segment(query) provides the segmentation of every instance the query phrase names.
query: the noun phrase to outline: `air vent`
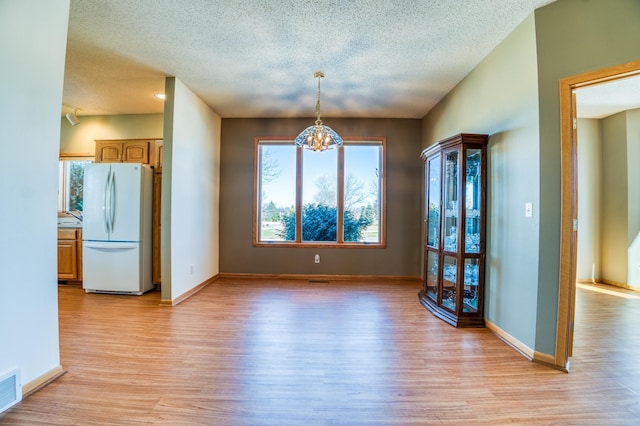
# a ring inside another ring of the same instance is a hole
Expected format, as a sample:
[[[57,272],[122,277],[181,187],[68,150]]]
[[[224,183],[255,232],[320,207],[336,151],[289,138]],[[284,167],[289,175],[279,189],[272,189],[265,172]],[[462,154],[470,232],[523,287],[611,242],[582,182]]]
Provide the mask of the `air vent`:
[[[15,369],[0,375],[0,413],[6,410],[22,400],[22,386],[20,376],[20,369]]]

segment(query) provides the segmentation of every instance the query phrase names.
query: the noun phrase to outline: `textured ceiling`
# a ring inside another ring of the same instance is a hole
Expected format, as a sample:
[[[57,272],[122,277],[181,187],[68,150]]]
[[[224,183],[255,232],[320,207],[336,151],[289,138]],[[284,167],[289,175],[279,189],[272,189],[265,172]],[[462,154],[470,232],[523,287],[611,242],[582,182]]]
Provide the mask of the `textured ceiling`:
[[[633,109],[640,108],[640,76],[635,76],[616,80],[607,83],[590,86],[584,88],[576,89],[577,116],[581,118],[595,118],[600,119],[622,111]]]
[[[63,105],[63,113],[76,106],[80,115],[129,114],[163,112],[163,104],[152,95],[163,90],[165,76],[176,76],[222,117],[313,117],[316,95],[315,71],[320,70],[327,75],[322,81],[322,117],[421,118],[535,9],[552,2],[548,0],[160,0],[71,0]]]

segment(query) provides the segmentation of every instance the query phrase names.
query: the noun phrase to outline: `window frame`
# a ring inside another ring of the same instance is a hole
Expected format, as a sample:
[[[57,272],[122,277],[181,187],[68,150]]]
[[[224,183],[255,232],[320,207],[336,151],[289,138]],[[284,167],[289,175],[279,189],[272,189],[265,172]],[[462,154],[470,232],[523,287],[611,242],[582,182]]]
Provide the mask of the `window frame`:
[[[289,144],[294,145],[294,138],[272,137],[255,137],[254,144],[254,170],[253,218],[252,238],[254,247],[296,247],[319,248],[386,248],[386,137],[343,137],[344,145],[372,145],[381,147],[380,164],[381,171],[379,181],[379,242],[345,242],[343,225],[344,215],[344,151],[342,146],[335,148],[338,152],[337,189],[337,230],[336,241],[302,241],[302,193],[303,147],[296,147],[296,190],[295,201],[296,223],[296,241],[260,241],[261,207],[261,201],[260,146],[270,144]]]
[[[59,154],[59,163],[65,164],[61,167],[59,167],[58,184],[58,190],[57,205],[58,213],[66,213],[69,208],[69,197],[67,185],[69,169],[67,163],[75,161],[90,162],[95,162],[95,155],[71,154]]]

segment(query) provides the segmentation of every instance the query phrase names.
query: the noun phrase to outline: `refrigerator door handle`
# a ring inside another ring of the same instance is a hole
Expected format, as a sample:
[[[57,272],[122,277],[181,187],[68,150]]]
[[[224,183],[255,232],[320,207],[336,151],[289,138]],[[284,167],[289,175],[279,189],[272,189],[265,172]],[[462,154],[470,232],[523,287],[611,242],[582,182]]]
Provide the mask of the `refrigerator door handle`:
[[[111,176],[109,171],[106,179],[104,191],[103,214],[103,222],[108,236],[111,232],[109,226],[109,218],[110,198],[109,200],[110,194],[110,185],[111,181],[110,180]]]
[[[110,233],[112,233],[114,229],[115,213],[116,205],[115,207],[116,199],[116,185],[115,174],[112,170],[111,174],[110,197]]]
[[[121,243],[107,242],[109,243],[99,242],[94,243],[90,242],[84,242],[84,248],[89,249],[114,250],[127,250],[134,249],[138,247],[138,243],[127,243],[125,242]]]

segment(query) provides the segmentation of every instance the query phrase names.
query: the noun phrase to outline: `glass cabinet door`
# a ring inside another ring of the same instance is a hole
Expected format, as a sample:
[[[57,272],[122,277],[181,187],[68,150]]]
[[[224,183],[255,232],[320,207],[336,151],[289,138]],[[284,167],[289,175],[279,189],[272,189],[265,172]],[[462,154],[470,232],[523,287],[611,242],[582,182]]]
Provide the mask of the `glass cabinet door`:
[[[431,247],[438,247],[440,231],[441,184],[441,176],[440,155],[429,158],[427,164],[426,182],[427,198],[427,204],[425,210],[427,214],[426,222],[427,234],[426,244]]]
[[[463,304],[463,312],[477,312],[478,308],[479,290],[479,258],[469,258],[464,260],[464,271]]]
[[[443,263],[442,301],[441,305],[454,311],[456,310],[456,293],[457,271],[457,259],[454,257],[445,255]]]
[[[456,252],[458,245],[457,237],[458,233],[458,165],[459,155],[457,150],[445,153],[444,164],[445,169],[444,178],[444,226],[443,230],[444,236],[444,250],[448,252]]]
[[[479,253],[480,249],[481,205],[481,190],[481,171],[482,167],[481,150],[477,148],[469,148],[465,150],[466,159],[465,198],[465,253]]]
[[[427,251],[426,266],[426,276],[425,289],[426,295],[434,301],[437,301],[438,273],[438,256],[437,252],[431,251]]]

